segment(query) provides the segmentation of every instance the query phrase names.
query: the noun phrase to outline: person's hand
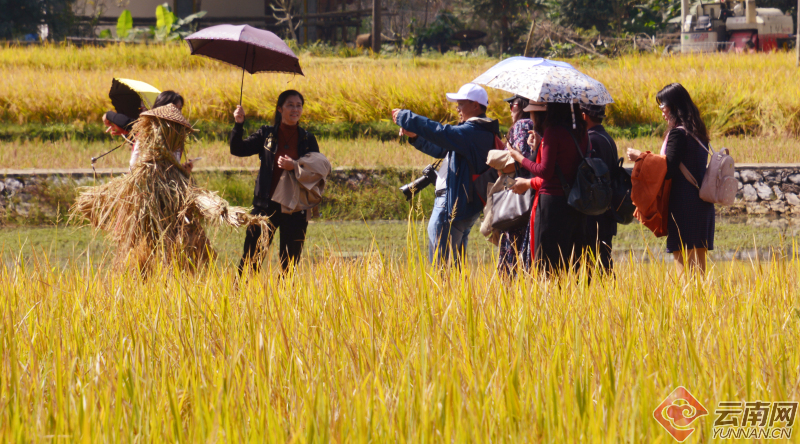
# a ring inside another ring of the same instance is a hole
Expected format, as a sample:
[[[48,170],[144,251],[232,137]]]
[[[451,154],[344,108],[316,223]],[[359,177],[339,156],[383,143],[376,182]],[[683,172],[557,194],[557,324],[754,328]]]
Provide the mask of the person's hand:
[[[109,133],[114,136],[125,135],[129,133],[112,122],[107,119],[107,113],[102,114],[102,121],[106,128],[105,133]]]
[[[521,178],[519,177],[515,179],[515,184],[510,189],[515,193],[521,195],[528,191],[531,187],[530,179],[526,178]]]
[[[243,108],[241,105],[237,105],[237,106],[233,114],[234,116],[235,122],[240,124],[244,122],[245,118],[245,113]]]
[[[642,152],[638,150],[632,148],[628,148],[627,151],[627,157],[630,161],[634,162],[641,156]]]
[[[528,131],[528,135],[527,142],[528,146],[532,148],[533,149],[538,146],[541,142],[541,140],[542,140],[540,135],[534,131]]]
[[[401,128],[399,132],[399,136],[406,136],[410,138],[414,138],[417,137],[417,134]]]
[[[510,155],[517,163],[521,163],[525,158],[520,151],[517,150],[513,148],[512,148],[508,150],[508,151]]]
[[[527,143],[531,148],[535,147],[536,135],[537,134],[533,131],[529,131],[528,134]]]
[[[295,165],[294,161],[291,157],[284,155],[278,158],[278,167],[282,169],[287,171],[291,171],[295,169]]]
[[[393,109],[391,113],[392,115],[392,119],[395,124],[397,124],[397,116],[401,109]]]
[[[105,132],[110,134],[114,136],[125,135],[129,133],[115,124],[109,122],[109,124]]]

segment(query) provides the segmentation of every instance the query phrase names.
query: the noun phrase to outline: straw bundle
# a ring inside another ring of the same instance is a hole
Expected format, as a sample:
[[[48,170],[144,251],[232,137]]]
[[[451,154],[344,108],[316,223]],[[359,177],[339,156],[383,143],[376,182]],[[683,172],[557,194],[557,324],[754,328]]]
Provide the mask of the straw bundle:
[[[96,229],[105,230],[117,245],[116,262],[119,267],[131,259],[143,270],[148,270],[157,260],[167,264],[177,261],[183,266],[198,267],[213,259],[215,254],[201,224],[204,219],[216,225],[239,227],[257,224],[267,229],[268,218],[250,215],[245,208],[231,206],[215,193],[195,186],[190,175],[180,164],[172,153],[183,151],[186,138],[192,130],[188,127],[156,116],[142,115],[132,130],[139,144],[140,159],[130,173],[114,179],[103,185],[84,188],[71,210],[71,218],[85,218]]]

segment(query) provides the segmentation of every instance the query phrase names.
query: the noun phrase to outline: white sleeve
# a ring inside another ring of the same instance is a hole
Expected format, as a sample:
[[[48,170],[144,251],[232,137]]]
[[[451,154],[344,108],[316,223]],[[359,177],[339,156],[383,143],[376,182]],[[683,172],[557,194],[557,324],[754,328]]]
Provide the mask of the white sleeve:
[[[138,160],[139,154],[139,143],[140,142],[136,141],[133,147],[130,160],[129,165],[131,169],[134,167]]]

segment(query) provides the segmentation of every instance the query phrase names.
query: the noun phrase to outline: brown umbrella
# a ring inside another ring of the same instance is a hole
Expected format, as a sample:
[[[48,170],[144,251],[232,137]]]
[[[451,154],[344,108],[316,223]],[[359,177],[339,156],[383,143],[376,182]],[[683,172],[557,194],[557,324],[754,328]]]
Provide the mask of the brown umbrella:
[[[240,90],[240,105],[242,95],[244,71],[254,74],[260,72],[278,72],[291,73],[303,75],[297,56],[293,52],[286,43],[272,32],[255,28],[248,25],[234,25],[224,24],[203,29],[185,38],[190,47],[192,55],[201,55],[242,68],[242,86]]]

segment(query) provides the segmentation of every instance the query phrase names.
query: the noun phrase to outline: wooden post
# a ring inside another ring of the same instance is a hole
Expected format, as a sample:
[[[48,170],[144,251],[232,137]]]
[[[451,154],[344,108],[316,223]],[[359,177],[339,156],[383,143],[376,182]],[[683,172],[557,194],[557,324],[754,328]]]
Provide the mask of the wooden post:
[[[796,36],[797,36],[796,40],[797,62],[797,67],[800,67],[800,0],[798,0],[797,22],[796,23]]]
[[[535,19],[532,19],[532,21],[529,33],[527,40],[525,49],[524,54],[525,57],[531,57],[530,51],[531,52],[532,50],[533,40],[535,28]]]
[[[345,46],[347,43],[347,27],[343,23],[342,28],[342,42]],[[345,12],[345,3],[344,0],[341,4],[341,12]]]
[[[195,6],[192,0],[174,0],[173,5],[173,9],[176,16],[183,18],[193,13],[194,6]]]
[[[303,34],[303,42],[301,43],[307,44],[309,43],[308,22],[308,0],[303,0],[303,10],[304,16],[303,21],[304,25]]]
[[[381,5],[380,0],[373,0],[373,6],[372,17],[373,21],[372,28],[372,49],[374,53],[379,54],[381,47]]]

